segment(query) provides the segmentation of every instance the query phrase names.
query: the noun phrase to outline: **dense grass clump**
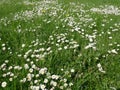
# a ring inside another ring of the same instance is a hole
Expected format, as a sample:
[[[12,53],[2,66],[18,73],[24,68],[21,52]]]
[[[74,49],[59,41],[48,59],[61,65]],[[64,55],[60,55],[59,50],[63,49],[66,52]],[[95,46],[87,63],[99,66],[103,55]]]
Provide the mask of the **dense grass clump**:
[[[120,90],[120,79],[119,77],[120,73],[120,19],[120,6],[119,0],[89,0],[91,1],[85,0],[31,0],[1,0],[0,3],[0,86],[0,90]]]

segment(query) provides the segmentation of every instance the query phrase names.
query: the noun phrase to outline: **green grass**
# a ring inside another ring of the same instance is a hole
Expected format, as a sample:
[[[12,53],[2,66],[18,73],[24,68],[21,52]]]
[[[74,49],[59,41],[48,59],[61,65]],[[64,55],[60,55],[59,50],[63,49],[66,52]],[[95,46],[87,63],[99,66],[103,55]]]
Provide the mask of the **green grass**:
[[[2,0],[0,3],[0,86],[1,84],[0,90],[30,90],[30,86],[34,86],[34,85],[38,86],[44,84],[48,90],[53,87],[50,83],[52,80],[58,83],[54,90],[61,90],[59,86],[64,86],[63,90],[114,90],[111,88],[116,88],[115,90],[120,90],[120,77],[119,79],[120,71],[120,40],[119,41],[120,35],[120,20],[119,15],[110,14],[106,14],[96,13],[89,10],[92,8],[101,8],[98,6],[112,5],[120,8],[119,5],[120,5],[119,0],[97,0],[99,1],[93,0],[59,0],[54,2],[50,1],[49,3],[41,2],[44,0],[27,0],[31,3],[27,5],[24,2],[24,0],[8,0],[4,2]],[[39,74],[39,77],[33,77],[29,82],[27,75],[28,73],[32,74],[36,76],[45,66],[47,68],[47,72],[44,74]],[[47,77],[48,71],[51,75],[50,76],[54,75],[58,75],[61,77],[57,80]],[[84,48],[90,44],[90,40],[90,36],[92,40],[91,43],[97,43],[90,48],[86,49]],[[100,62],[103,70],[101,72],[97,66]],[[69,84],[66,88],[64,85],[70,83],[71,81],[74,85],[70,87]],[[2,88],[2,82],[7,82],[7,86]],[[29,69],[25,69],[24,66],[26,63],[29,67]],[[49,80],[47,84],[43,83],[46,78]],[[19,82],[23,79],[27,80],[24,82]],[[41,80],[37,82],[39,83],[34,83],[35,80]],[[64,79],[67,79],[67,82],[63,82]],[[72,68],[76,71],[71,72]],[[9,72],[13,73],[14,75],[9,74]],[[11,77],[14,81],[10,81]],[[16,69],[15,68],[16,66],[20,66]],[[31,68],[34,70],[30,72]],[[13,67],[10,70],[10,66]],[[104,24],[106,26],[101,26]]]

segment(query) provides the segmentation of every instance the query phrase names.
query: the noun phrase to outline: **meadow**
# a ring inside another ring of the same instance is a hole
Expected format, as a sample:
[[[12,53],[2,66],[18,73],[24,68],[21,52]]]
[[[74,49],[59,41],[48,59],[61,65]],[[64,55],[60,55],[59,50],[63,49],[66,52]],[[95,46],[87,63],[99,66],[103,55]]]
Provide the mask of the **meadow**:
[[[120,90],[120,0],[0,0],[0,90]]]

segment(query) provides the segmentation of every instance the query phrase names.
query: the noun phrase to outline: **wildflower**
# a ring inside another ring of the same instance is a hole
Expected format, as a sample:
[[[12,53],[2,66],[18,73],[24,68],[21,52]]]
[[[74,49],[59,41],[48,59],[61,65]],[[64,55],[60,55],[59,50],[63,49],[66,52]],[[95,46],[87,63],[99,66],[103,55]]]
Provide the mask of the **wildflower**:
[[[5,45],[6,44],[2,44],[3,48]]]
[[[25,47],[25,44],[22,44],[22,48]]]
[[[10,73],[10,76],[13,77],[14,75],[14,73]]]
[[[24,67],[25,69],[29,69],[29,68],[28,64],[25,64]]]
[[[48,68],[42,68],[41,70],[40,68],[39,74],[43,74],[42,75],[46,73],[47,69]]]
[[[40,87],[39,86],[35,86],[35,90],[39,90]]]
[[[33,71],[32,67],[31,69],[30,67],[29,72],[32,73]]]
[[[61,47],[57,49],[59,50],[59,51],[63,49]]]
[[[6,49],[6,47],[3,47],[2,50],[5,51]]]
[[[68,79],[64,78],[64,82],[67,82],[67,80]]]
[[[29,73],[28,72],[27,77],[28,81],[31,81],[32,77],[33,76]]]
[[[56,80],[60,77],[57,75],[52,75],[52,79],[56,79]]]
[[[56,82],[52,80],[52,81],[49,83],[55,87],[56,85],[57,87],[57,82]]]
[[[75,70],[73,69],[71,69],[71,73],[75,72]]]
[[[45,50],[50,51],[51,47],[49,47]]]
[[[112,39],[112,37],[109,37],[109,39]]]
[[[14,67],[11,66],[7,69],[10,70]]]
[[[64,45],[64,49],[67,49],[69,47],[65,46]]]
[[[60,85],[60,89],[63,89],[65,87],[61,86]]]
[[[90,43],[84,48],[86,49],[93,48],[96,43]]]
[[[64,87],[67,87],[69,85],[66,83],[65,82]]]
[[[10,61],[6,60],[5,59],[5,63],[8,63]]]
[[[100,63],[98,63],[97,66],[100,72],[105,73],[105,72],[102,67]]]
[[[40,84],[40,88],[43,90],[45,90],[45,86],[46,87],[44,84]]]
[[[118,54],[118,52],[114,49],[110,51],[112,52],[110,53]]]
[[[69,86],[73,86],[73,83],[69,83]]]
[[[1,75],[4,77],[5,77],[8,75],[6,74]]]
[[[32,68],[35,69],[36,67],[35,63],[34,65],[33,63]]]
[[[9,78],[9,81],[13,81],[13,78]]]
[[[23,55],[19,54],[18,53],[18,57],[21,57]]]
[[[39,77],[39,74],[36,74],[36,78]]]
[[[3,88],[7,86],[7,82],[2,82],[1,86],[3,87]]]
[[[44,83],[48,83],[48,79],[44,79]]]
[[[39,90],[41,88],[38,86],[31,86],[29,87],[33,90]]]
[[[38,80],[35,80],[34,82],[35,84],[38,83]]]

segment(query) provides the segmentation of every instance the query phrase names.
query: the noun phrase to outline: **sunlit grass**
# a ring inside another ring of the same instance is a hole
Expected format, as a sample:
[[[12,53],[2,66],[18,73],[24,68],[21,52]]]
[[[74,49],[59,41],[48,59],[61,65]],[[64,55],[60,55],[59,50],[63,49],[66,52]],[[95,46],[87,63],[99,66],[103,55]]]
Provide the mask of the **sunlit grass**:
[[[120,86],[120,81],[119,76],[120,68],[120,54],[120,19],[119,17],[120,9],[118,0],[112,1],[114,0],[98,0],[100,1],[93,0],[89,1],[85,0],[79,1],[69,0],[53,0],[49,1],[39,0],[26,0],[28,1],[20,0],[8,0],[6,1],[2,0],[0,3],[0,86],[1,84],[0,90],[46,90],[108,90],[119,90]],[[98,11],[91,10],[94,8],[98,10]],[[114,12],[109,12],[112,10]]]

